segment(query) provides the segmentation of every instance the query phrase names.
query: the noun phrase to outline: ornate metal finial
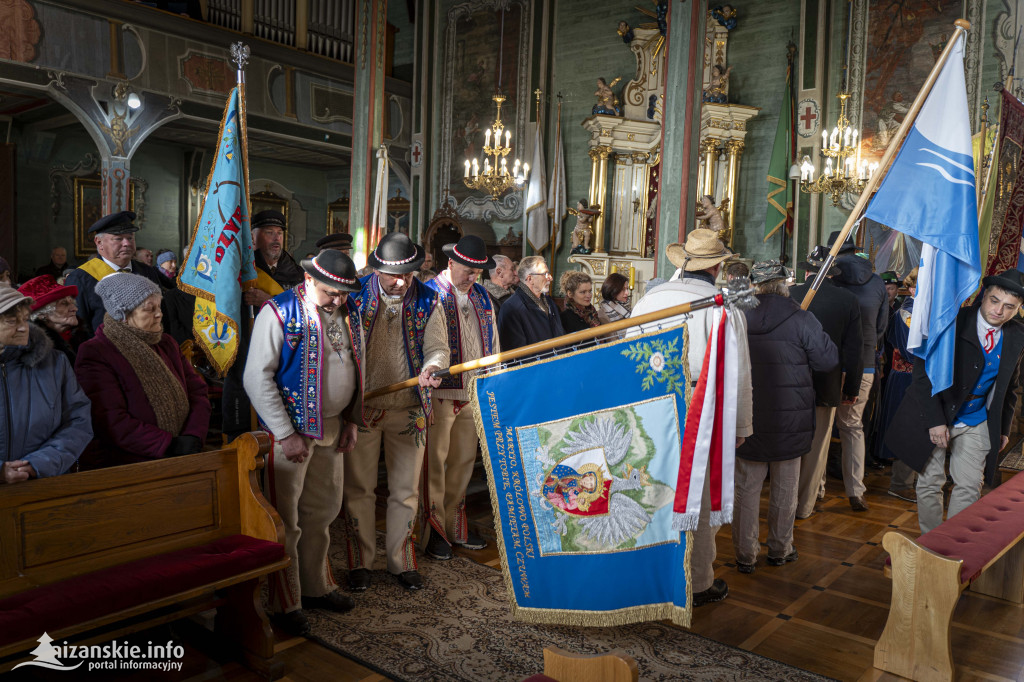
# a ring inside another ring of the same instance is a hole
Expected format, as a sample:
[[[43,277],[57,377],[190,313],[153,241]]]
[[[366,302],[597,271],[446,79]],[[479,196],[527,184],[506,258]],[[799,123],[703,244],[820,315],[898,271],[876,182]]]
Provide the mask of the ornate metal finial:
[[[244,70],[249,60],[251,52],[250,48],[245,43],[237,42],[232,44],[230,48],[231,60],[237,64],[237,80],[239,84],[244,83]]]

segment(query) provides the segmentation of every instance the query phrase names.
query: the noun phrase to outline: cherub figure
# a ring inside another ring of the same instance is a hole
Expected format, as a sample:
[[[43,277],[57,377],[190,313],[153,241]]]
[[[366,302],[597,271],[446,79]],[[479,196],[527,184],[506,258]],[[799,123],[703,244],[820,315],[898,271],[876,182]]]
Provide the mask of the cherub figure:
[[[716,64],[712,67],[710,80],[708,87],[704,90],[702,98],[704,102],[717,103],[727,103],[727,97],[726,91],[728,86],[728,80],[733,67],[724,68],[722,65]]]
[[[576,209],[568,208],[568,212],[577,217],[577,223],[571,234],[572,243],[571,254],[588,254],[592,253],[591,242],[593,234],[592,222],[601,213],[599,205],[589,206],[587,199],[579,199]]]
[[[634,38],[634,34],[633,30],[626,21],[620,21],[618,25],[617,32],[625,44],[631,43]]]
[[[700,200],[696,215],[697,220],[704,223],[703,227],[714,230],[718,233],[719,238],[727,245],[731,244],[731,230],[726,222],[725,217],[728,209],[729,199],[725,199],[720,206],[716,206],[713,198],[709,195],[705,195]]]
[[[597,89],[594,94],[598,100],[592,110],[592,114],[601,114],[617,116],[621,116],[621,109],[619,100],[612,89],[621,79],[621,77],[617,77],[609,85],[604,78],[597,78]]]

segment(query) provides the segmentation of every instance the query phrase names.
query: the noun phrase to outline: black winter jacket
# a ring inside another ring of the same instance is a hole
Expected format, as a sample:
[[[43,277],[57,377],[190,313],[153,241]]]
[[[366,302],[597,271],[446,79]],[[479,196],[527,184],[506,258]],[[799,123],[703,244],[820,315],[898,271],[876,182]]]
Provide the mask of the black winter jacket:
[[[888,298],[884,283],[878,275],[873,272],[871,262],[856,255],[844,255],[836,259],[835,263],[842,272],[833,278],[833,283],[853,293],[859,300],[862,335],[862,362],[865,370],[874,370],[876,349],[881,347],[887,329],[889,313]]]
[[[737,456],[752,461],[782,461],[801,457],[809,450],[813,438],[815,395],[812,380],[812,371],[830,371],[838,365],[838,351],[815,317],[789,297],[772,294],[758,294],[758,307],[746,311],[753,389],[753,433],[737,451]]]
[[[826,277],[807,310],[821,323],[823,329],[839,350],[839,365],[829,372],[813,372],[813,377],[817,406],[839,407],[842,395],[855,396],[859,394],[863,369],[862,352],[862,334],[859,303],[853,293],[836,286]],[[810,288],[810,282],[790,288],[791,298],[800,303]]]

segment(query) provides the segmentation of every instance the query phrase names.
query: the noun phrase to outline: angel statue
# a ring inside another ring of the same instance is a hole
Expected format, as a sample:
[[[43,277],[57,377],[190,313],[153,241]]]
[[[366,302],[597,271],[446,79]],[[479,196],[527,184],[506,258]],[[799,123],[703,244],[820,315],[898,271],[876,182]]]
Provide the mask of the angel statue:
[[[723,243],[731,246],[732,238],[732,231],[726,220],[730,199],[724,199],[720,205],[716,207],[713,197],[709,195],[703,195],[697,208],[696,218],[704,224],[700,227],[715,230]]]
[[[567,209],[569,213],[577,217],[577,223],[571,234],[572,244],[571,254],[588,254],[592,253],[591,242],[593,234],[592,223],[601,212],[599,205],[590,206],[587,199],[580,199],[575,210],[571,207]]]
[[[618,116],[622,116],[619,98],[614,93],[612,89],[622,78],[617,76],[609,85],[604,78],[597,78],[597,91],[594,93],[598,100],[592,110],[592,114],[600,114]]]
[[[710,81],[707,88],[703,92],[702,102],[713,103],[727,103],[727,94],[728,80],[733,67],[726,68],[719,64],[715,64],[712,68],[711,72]]]

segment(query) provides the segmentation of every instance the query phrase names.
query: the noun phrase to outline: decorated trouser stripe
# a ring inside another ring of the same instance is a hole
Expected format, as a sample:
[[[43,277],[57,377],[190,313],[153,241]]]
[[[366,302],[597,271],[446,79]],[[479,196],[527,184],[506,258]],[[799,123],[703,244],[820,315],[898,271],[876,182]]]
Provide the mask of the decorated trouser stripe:
[[[468,533],[465,511],[465,494],[471,478],[476,457],[478,441],[472,404],[463,406],[456,414],[456,400],[440,399],[434,397],[432,404],[434,423],[429,426],[424,477],[425,482],[423,499],[425,524],[420,546],[425,546],[431,530],[439,532],[450,542],[466,542]]]
[[[301,608],[300,596],[315,597],[322,596],[336,589],[328,557],[330,542],[329,527],[340,511],[343,486],[343,459],[348,456],[335,452],[341,429],[341,417],[324,420],[324,440],[308,442],[310,454],[301,465],[290,461],[284,456],[280,443],[274,439],[265,473],[272,502],[282,519],[285,531],[285,549],[292,562],[288,568],[279,572],[269,580],[271,611],[286,612]]]
[[[349,538],[349,568],[372,568],[375,555],[375,489],[377,485],[381,443],[383,443],[388,479],[388,494],[386,524],[387,571],[395,574],[418,569],[412,541],[412,529],[417,509],[419,486],[426,436],[426,425],[422,409],[416,407],[389,411],[365,410],[364,421],[374,426],[359,429],[356,448],[345,457],[345,486],[344,507]]]

